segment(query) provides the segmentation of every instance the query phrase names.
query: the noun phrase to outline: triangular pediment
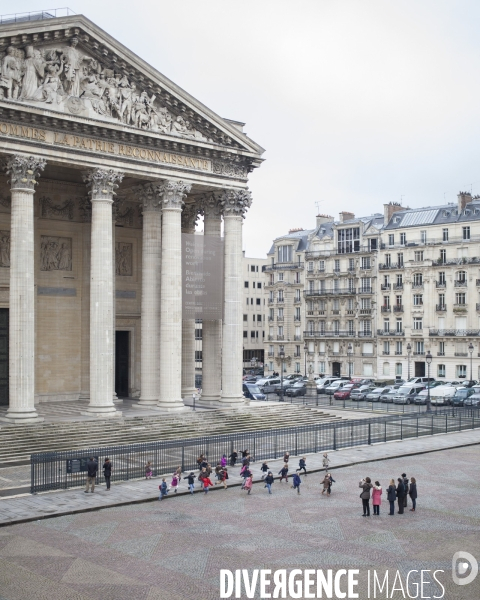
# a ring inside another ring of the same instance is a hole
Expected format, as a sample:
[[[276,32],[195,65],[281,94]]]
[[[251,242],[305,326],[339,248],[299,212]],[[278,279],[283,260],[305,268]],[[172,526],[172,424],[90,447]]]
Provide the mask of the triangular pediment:
[[[259,157],[264,150],[242,132],[240,124],[221,118],[149,65],[82,15],[68,17],[0,25],[0,59],[2,67],[0,78],[0,102],[23,107],[25,111],[31,107],[49,114],[58,113],[64,116],[99,121],[100,127],[114,127],[155,136],[171,138],[173,143],[210,145]]]

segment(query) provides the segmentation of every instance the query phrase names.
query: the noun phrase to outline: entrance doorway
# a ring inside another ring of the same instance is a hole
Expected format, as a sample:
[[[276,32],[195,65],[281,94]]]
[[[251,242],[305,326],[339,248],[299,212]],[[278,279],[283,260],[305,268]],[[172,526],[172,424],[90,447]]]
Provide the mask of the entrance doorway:
[[[0,405],[9,405],[9,309],[0,309]]]
[[[118,397],[128,397],[129,393],[129,351],[130,331],[115,331],[115,391]]]
[[[336,377],[340,377],[341,375],[341,363],[339,362],[332,362],[332,376]]]
[[[418,377],[424,377],[425,375],[425,362],[415,362],[415,376]]]

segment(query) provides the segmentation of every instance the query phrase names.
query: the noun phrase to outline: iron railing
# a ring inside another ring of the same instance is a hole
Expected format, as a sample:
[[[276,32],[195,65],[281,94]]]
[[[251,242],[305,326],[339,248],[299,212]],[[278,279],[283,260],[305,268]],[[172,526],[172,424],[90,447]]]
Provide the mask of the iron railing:
[[[113,465],[111,481],[122,481],[144,478],[145,463],[151,461],[154,476],[172,473],[180,466],[183,472],[197,469],[197,457],[203,453],[211,463],[218,461],[223,454],[229,455],[234,450],[248,448],[255,461],[280,458],[287,450],[292,455],[323,452],[343,448],[404,439],[476,428],[480,426],[479,411],[453,409],[431,414],[393,415],[378,418],[314,424],[249,432],[243,432],[179,440],[168,440],[129,445],[100,447],[80,450],[31,454],[31,493],[84,486],[86,476],[86,460],[92,456],[98,460],[98,480],[103,483],[102,464],[108,455]]]

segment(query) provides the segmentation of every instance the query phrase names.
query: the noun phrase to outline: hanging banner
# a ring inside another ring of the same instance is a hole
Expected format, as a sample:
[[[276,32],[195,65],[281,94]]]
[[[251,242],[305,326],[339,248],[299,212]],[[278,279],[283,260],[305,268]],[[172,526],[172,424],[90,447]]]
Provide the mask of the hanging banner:
[[[182,315],[184,319],[223,320],[223,292],[224,288],[223,267],[224,250],[222,238],[191,234],[182,234],[182,276],[183,280],[182,299]]]

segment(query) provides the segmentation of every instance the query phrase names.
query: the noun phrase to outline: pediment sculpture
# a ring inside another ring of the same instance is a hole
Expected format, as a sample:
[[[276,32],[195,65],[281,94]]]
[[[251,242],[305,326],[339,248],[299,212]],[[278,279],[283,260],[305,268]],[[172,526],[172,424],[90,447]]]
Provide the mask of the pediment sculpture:
[[[121,123],[141,129],[202,141],[213,142],[195,128],[186,116],[173,114],[166,106],[162,106],[155,94],[137,88],[136,84],[130,80],[126,73],[105,67],[99,60],[81,51],[78,47],[78,38],[74,37],[69,40],[69,44],[61,46],[51,44],[39,46],[30,44],[22,48],[9,46],[0,58],[1,67],[0,80],[0,98],[43,107],[69,114]]]

